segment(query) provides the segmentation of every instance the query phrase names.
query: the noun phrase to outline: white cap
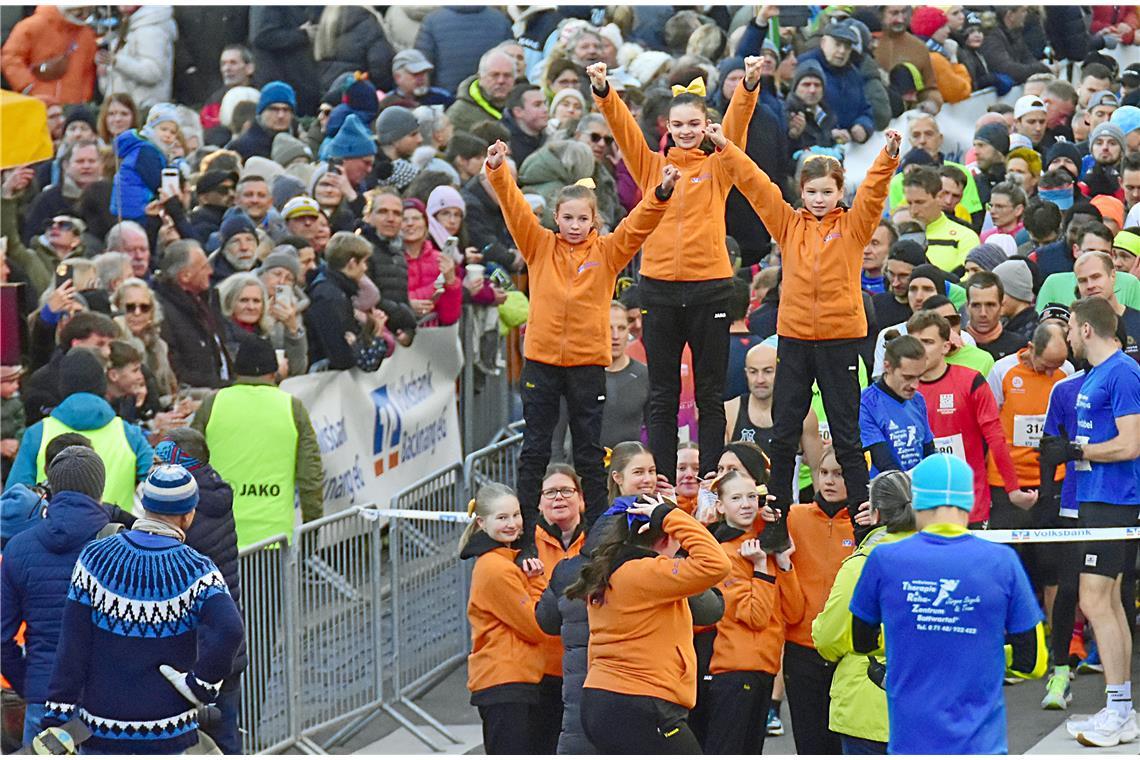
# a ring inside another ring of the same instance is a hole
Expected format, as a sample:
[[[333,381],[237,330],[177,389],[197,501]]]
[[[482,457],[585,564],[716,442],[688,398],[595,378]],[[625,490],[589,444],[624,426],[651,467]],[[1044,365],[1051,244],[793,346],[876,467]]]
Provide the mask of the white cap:
[[[1037,111],[1046,112],[1046,107],[1043,101],[1037,96],[1026,95],[1019,98],[1016,102],[1014,110],[1015,119],[1019,119],[1031,112]]]

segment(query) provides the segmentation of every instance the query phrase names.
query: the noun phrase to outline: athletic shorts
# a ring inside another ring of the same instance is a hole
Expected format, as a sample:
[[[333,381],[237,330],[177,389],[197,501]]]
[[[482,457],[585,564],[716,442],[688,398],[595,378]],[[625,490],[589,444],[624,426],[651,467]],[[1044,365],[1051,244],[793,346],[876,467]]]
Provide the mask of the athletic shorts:
[[[1126,540],[1111,540],[1109,541],[1085,541],[1082,550],[1081,573],[1098,575],[1113,578],[1124,571]],[[1140,524],[1140,508],[1135,505],[1117,505],[1100,502],[1086,502],[1079,505],[1078,525],[1083,528],[1132,527]]]

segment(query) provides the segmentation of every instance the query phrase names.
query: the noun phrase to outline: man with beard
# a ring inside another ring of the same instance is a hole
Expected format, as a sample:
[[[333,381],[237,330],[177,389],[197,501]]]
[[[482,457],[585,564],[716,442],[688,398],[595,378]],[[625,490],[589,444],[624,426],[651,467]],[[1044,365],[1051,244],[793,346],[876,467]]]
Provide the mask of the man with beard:
[[[214,287],[232,274],[251,270],[257,262],[257,251],[258,241],[256,228],[247,215],[241,213],[232,215],[223,221],[219,231],[220,247],[208,258],[213,271],[210,282]]]

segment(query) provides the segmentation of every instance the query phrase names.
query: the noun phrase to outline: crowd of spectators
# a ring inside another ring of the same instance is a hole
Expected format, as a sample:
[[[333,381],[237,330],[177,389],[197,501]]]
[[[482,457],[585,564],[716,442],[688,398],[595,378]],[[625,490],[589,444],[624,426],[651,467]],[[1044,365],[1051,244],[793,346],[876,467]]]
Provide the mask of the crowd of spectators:
[[[497,140],[510,149],[506,165],[538,220],[554,228],[555,200],[563,186],[592,181],[600,233],[612,232],[643,198],[591,87],[588,66],[605,63],[610,87],[630,109],[652,151],[669,150],[670,103],[677,89],[705,95],[712,121],[720,121],[745,78],[745,58],[760,58],[759,100],[747,128],[746,154],[796,204],[799,170],[811,155],[843,158],[905,114],[904,149],[883,218],[863,254],[862,289],[869,330],[860,347],[867,381],[896,382],[902,363],[922,359],[919,340],[892,342],[899,334],[938,332],[950,345],[945,362],[973,369],[999,391],[1018,354],[1039,356],[1060,339],[1038,324],[1067,319],[1066,307],[1078,297],[1108,300],[1124,353],[1140,362],[1140,64],[1121,69],[1109,51],[1132,44],[1140,15],[1133,6],[658,6],[118,6],[43,5],[21,19],[8,7],[0,63],[4,87],[42,100],[54,149],[51,160],[4,169],[0,191],[1,270],[6,324],[0,372],[4,477],[9,485],[43,482],[51,431],[89,432],[106,466],[104,500],[129,509],[132,491],[152,467],[153,446],[189,424],[207,392],[261,385],[322,370],[374,370],[414,343],[418,331],[456,324],[466,311],[490,332],[524,321],[527,266],[509,232],[484,160]],[[728,439],[757,427],[749,415],[771,396],[750,349],[775,334],[781,300],[780,251],[746,198],[733,190],[724,213],[736,281],[725,401],[733,404]],[[608,446],[643,436],[648,394],[635,260],[614,295],[603,442]],[[995,92],[964,156],[944,151],[945,106]],[[310,495],[304,517],[315,517],[319,469],[309,419],[294,408],[297,484]],[[691,358],[684,354],[680,426],[692,412]]]

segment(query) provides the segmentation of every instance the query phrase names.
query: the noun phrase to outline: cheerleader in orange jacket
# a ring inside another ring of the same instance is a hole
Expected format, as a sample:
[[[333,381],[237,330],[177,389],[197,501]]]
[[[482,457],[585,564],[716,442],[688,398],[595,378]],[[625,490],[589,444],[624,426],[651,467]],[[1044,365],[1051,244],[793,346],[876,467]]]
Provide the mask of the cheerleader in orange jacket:
[[[711,678],[702,709],[707,718],[706,754],[761,754],[766,732],[766,720],[774,678],[779,668],[784,612],[802,616],[802,594],[790,557],[792,549],[771,557],[762,550],[758,536],[763,524],[759,519],[760,500],[764,491],[751,476],[731,469],[713,483],[718,511],[724,520],[710,527],[733,564],[730,574],[719,586],[724,596],[725,612],[717,627],[709,670]]]
[[[614,517],[600,529],[605,531],[582,569],[579,581],[568,588],[565,596],[587,600],[589,625],[589,667],[582,696],[582,723],[587,737],[602,754],[700,754],[700,746],[687,724],[688,711],[696,704],[696,666],[692,638],[693,618],[686,599],[719,583],[730,571],[729,559],[704,526],[660,497],[620,497],[606,513]],[[675,556],[683,548],[688,556]]]
[[[475,518],[460,539],[460,558],[476,558],[467,610],[471,628],[472,650],[468,660],[468,688],[482,720],[484,747],[487,754],[541,754],[539,700],[539,686],[544,670],[543,644],[548,638],[538,626],[534,610],[544,586],[541,560],[527,558],[521,568],[514,563],[518,552],[509,546],[522,536],[523,525],[519,503],[512,490],[501,484],[482,486],[472,504]]]

